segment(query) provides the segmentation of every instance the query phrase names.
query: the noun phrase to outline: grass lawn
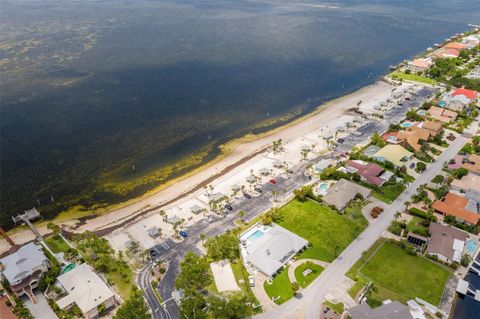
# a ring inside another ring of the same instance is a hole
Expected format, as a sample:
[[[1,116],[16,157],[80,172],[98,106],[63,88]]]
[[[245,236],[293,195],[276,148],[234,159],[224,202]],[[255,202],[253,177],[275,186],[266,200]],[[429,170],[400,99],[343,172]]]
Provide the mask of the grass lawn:
[[[357,216],[354,219],[353,214],[348,214],[342,215],[326,206],[310,200],[303,202],[294,199],[285,206],[279,209],[277,223],[282,226],[309,241],[312,247],[310,247],[302,253],[299,258],[312,258],[328,262],[332,261],[362,232],[366,225],[363,216]]]
[[[54,235],[44,240],[46,241],[45,242],[52,251],[56,254],[61,252],[66,253],[70,247],[63,239],[60,235]]]
[[[437,81],[434,80],[426,77],[420,76],[416,74],[408,74],[401,72],[396,71],[398,72],[393,72],[389,74],[390,77],[395,78],[418,82],[419,82],[432,85],[437,84]]]
[[[414,217],[407,223],[407,231],[424,236],[429,236],[429,232],[428,227],[425,226],[420,223],[424,220],[423,219],[416,216],[412,216]]]
[[[352,268],[348,273],[349,277],[358,280],[357,275],[364,281],[373,281],[375,289],[373,291],[370,302],[376,304],[384,300],[393,298],[405,303],[407,300],[419,297],[435,305],[438,305],[444,289],[446,282],[452,271],[427,259],[422,257],[408,255],[403,249],[392,243],[386,241],[370,260],[364,264],[368,257],[382,244],[378,241]]]
[[[303,270],[304,272],[307,268],[307,262],[305,262],[297,267],[294,272],[296,280],[302,288],[304,288],[308,286],[312,281],[322,273],[324,269],[322,266],[315,264],[312,263],[310,268],[313,272],[306,276],[303,276]]]
[[[391,203],[392,202],[404,191],[405,187],[406,186],[401,183],[394,183],[396,184],[392,184],[381,186],[380,188],[381,192],[373,191],[372,190],[372,195],[377,198],[387,203]]]
[[[339,303],[335,304],[331,302],[327,301],[324,301],[324,305],[325,305],[334,310],[338,314],[342,314],[344,312],[345,308],[343,303]]]
[[[127,300],[131,293],[133,289],[133,275],[130,271],[129,274],[129,280],[124,279],[121,274],[120,272],[110,272],[106,274],[105,275],[109,283],[112,284],[124,301]]]
[[[264,288],[267,294],[270,298],[275,297],[281,297],[274,303],[281,304],[285,302],[294,296],[294,292],[291,287],[291,283],[288,277],[288,267],[283,269],[281,273],[276,276],[273,280],[272,284],[269,284],[266,280],[264,283]]]
[[[242,259],[238,259],[236,263],[230,263],[237,283],[242,290],[250,299],[255,305],[259,304],[259,303],[254,294],[253,294],[249,285],[248,279],[248,275],[241,260]],[[257,307],[258,311],[262,309]],[[239,282],[243,279],[243,283]]]

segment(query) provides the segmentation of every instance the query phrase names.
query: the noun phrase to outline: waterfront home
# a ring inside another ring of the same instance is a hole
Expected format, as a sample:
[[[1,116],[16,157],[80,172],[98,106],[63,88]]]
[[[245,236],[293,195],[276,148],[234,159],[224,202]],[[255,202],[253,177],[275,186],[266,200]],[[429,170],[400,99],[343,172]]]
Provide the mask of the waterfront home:
[[[391,301],[389,300],[384,302],[382,305],[375,308],[371,308],[367,303],[360,304],[350,308],[346,310],[352,319],[415,319],[410,312],[410,308],[397,301]]]
[[[463,51],[463,50],[467,49],[467,46],[464,44],[457,42],[449,42],[442,47],[446,49],[451,49],[459,51]]]
[[[445,226],[431,221],[429,228],[430,238],[427,248],[427,253],[436,256],[441,261],[449,263],[456,262],[460,263],[461,258],[464,252],[466,240],[469,236],[466,232],[450,226]]]
[[[450,92],[444,94],[441,99],[440,103],[451,110],[459,112],[463,111],[469,104],[476,102],[478,96],[478,92],[471,90],[460,88]]]
[[[455,58],[459,57],[460,53],[460,51],[455,49],[444,48],[440,48],[440,49],[434,51],[433,53],[433,57],[436,58],[440,59],[451,58]]]
[[[458,113],[447,109],[434,106],[432,106],[427,112],[433,119],[439,121],[443,123],[449,123],[456,120]]]
[[[476,201],[451,192],[450,192],[445,195],[444,200],[438,200],[433,203],[432,208],[438,213],[442,214],[446,216],[448,215],[452,216],[461,221],[474,225],[476,225],[480,218],[480,214],[478,202]]]
[[[109,287],[89,265],[84,263],[61,275],[57,279],[56,286],[63,290],[64,296],[55,301],[60,309],[68,309],[75,305],[79,308],[85,319],[96,318],[104,311],[115,307],[116,303],[115,295]]]
[[[415,73],[419,72],[423,72],[430,68],[433,63],[431,58],[423,58],[419,59],[414,59],[413,61],[409,61],[407,64],[408,69]]]
[[[0,267],[2,275],[9,284],[11,289],[15,295],[19,297],[26,294],[35,304],[36,300],[32,292],[32,289],[36,288],[40,279],[45,272],[47,272],[50,265],[48,259],[45,255],[41,246],[33,243],[28,243],[20,248],[19,250],[1,259],[0,260]]]
[[[475,35],[470,35],[468,36],[463,38],[461,43],[465,45],[467,49],[471,49],[475,47],[480,44],[480,39]]]
[[[404,165],[408,161],[412,158],[413,154],[414,153],[410,152],[403,147],[399,145],[386,145],[376,153],[372,157],[372,158],[381,162],[389,161],[389,162],[393,163],[396,167],[400,167]]]
[[[272,277],[294,256],[308,245],[308,241],[299,236],[272,222],[271,226],[256,224],[245,232],[240,235],[240,246],[243,259],[246,265],[254,268],[260,271],[268,277]]]
[[[347,207],[351,200],[353,200],[357,194],[361,194],[366,199],[371,193],[370,189],[364,187],[344,179],[342,179],[330,186],[328,190],[326,195],[322,197],[322,201],[326,204],[334,207],[340,211],[342,211]]]
[[[480,156],[475,154],[471,154],[468,158],[468,161],[464,163],[463,163],[462,167],[466,169],[473,174],[478,175],[480,176]]]
[[[358,160],[350,160],[345,163],[346,170],[351,173],[355,173],[359,175],[363,181],[377,186],[381,186],[386,181],[382,177],[384,170],[382,167],[374,163],[370,163]]]

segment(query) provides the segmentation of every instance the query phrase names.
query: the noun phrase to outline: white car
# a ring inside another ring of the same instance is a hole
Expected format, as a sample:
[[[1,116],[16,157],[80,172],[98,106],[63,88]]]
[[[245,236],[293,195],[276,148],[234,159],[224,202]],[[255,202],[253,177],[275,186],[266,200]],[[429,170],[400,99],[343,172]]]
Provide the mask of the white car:
[[[249,276],[248,278],[249,284],[250,287],[254,287],[255,285],[254,278],[253,276]]]

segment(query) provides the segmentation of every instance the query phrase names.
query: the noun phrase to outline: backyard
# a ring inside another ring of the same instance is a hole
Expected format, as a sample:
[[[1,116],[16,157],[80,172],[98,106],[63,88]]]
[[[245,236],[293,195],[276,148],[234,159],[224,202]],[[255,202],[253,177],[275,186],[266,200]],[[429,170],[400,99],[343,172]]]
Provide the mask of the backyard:
[[[394,72],[389,74],[389,76],[393,78],[406,80],[411,81],[419,82],[427,84],[433,85],[437,83],[435,80],[425,77],[415,74],[408,74],[401,72]]]
[[[369,304],[374,305],[379,305],[383,300],[390,299],[395,299],[404,303],[408,300],[418,297],[423,299],[435,305],[439,304],[446,282],[451,274],[451,270],[422,257],[410,255],[403,249],[394,243],[388,241],[380,240],[375,243],[349,271],[348,276],[358,282],[349,292],[352,296],[356,295],[363,285],[372,280],[373,288],[368,299]]]
[[[60,235],[57,234],[45,239],[45,242],[48,246],[55,254],[63,252],[63,253],[67,253],[70,247],[63,239]]]
[[[295,199],[279,210],[275,221],[280,225],[309,241],[311,246],[300,255],[298,259],[307,258],[311,258],[328,262],[333,261],[363,230],[367,225],[365,218],[359,212],[359,208],[351,208],[346,210],[346,214],[342,215],[330,208],[311,200],[307,200],[303,202]]]

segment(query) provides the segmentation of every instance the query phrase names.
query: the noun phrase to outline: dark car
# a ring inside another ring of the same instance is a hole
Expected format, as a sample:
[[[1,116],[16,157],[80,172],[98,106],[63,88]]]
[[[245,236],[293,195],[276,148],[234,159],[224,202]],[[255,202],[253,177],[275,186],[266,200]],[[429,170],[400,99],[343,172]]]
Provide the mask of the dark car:
[[[343,138],[339,138],[337,141],[338,143],[343,144],[345,140]]]
[[[415,163],[411,163],[409,166],[410,169],[413,169],[415,167]]]
[[[186,238],[188,236],[186,232],[185,231],[181,231],[179,232],[180,236],[183,236],[181,237]]]
[[[151,251],[150,249],[150,254],[153,258],[154,257],[158,254],[157,253],[153,248]]]
[[[243,193],[243,196],[248,199],[251,199],[251,195],[247,193]]]
[[[262,189],[258,187],[255,187],[254,190],[259,193],[262,193]]]
[[[288,168],[287,173],[292,174],[295,172],[291,169],[289,169]]]
[[[230,211],[234,210],[233,209],[233,207],[229,204],[227,204],[224,206],[226,210],[227,209]]]

